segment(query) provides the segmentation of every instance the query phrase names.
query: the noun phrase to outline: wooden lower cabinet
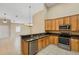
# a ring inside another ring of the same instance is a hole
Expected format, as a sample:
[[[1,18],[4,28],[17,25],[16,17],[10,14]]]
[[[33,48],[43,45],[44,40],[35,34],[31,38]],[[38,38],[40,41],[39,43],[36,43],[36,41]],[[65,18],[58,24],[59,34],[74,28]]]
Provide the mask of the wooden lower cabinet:
[[[49,41],[49,36],[45,38],[46,44],[46,46],[50,44]]]
[[[22,39],[21,42],[21,49],[22,47],[21,51],[23,55],[28,55],[28,42],[26,42],[26,41]]]
[[[46,37],[45,37],[38,39],[38,51],[44,48],[48,45],[49,45],[49,40],[48,36]]]
[[[72,38],[71,41],[70,45],[71,43],[71,51],[75,51],[79,52],[79,39]]]
[[[42,39],[38,39],[38,51],[42,49]]]
[[[46,40],[45,39],[47,38],[43,38],[42,44],[42,48],[46,47]]]
[[[50,44],[54,44],[54,36],[50,35],[52,36],[49,36],[49,40]]]
[[[50,44],[58,44],[58,36],[51,35],[49,38]]]
[[[54,36],[54,44],[56,44],[57,46],[58,42],[58,36]]]

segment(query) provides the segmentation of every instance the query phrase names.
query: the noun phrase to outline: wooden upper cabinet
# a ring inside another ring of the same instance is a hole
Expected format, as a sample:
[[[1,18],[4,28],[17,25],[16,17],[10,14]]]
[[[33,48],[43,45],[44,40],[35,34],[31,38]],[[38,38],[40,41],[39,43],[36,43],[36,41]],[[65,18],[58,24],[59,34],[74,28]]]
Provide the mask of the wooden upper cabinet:
[[[45,20],[45,30],[51,30],[51,20]]]
[[[78,15],[73,15],[75,16],[70,16],[70,21],[71,27],[71,31],[78,31]]]
[[[77,28],[79,32],[79,14],[78,16],[78,27]]]
[[[63,19],[63,23],[66,24],[70,24],[70,18],[68,17],[64,17]]]
[[[56,26],[55,24],[56,27],[57,32],[59,29],[59,19],[56,19]]]
[[[55,30],[56,28],[56,20],[52,20],[51,23],[52,21],[52,30]]]
[[[59,26],[62,25],[63,25],[63,18],[59,18],[55,20],[56,22],[55,27],[57,28],[55,30],[59,31],[57,30],[59,30]]]
[[[58,23],[59,21],[59,25],[63,25],[64,23],[63,22],[63,18],[59,18],[58,21],[59,19]]]

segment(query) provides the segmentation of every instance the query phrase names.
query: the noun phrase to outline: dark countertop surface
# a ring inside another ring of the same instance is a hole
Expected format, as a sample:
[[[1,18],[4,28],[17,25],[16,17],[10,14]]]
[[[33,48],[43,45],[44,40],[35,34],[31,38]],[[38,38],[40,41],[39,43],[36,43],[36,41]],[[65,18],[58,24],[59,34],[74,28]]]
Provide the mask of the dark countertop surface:
[[[62,33],[60,32],[54,32],[50,33],[43,33],[33,34],[25,35],[21,35],[21,39],[25,39],[25,41],[31,42],[31,41],[40,39],[41,38],[51,35],[60,35]],[[70,33],[71,37],[79,38],[79,32],[67,32]]]

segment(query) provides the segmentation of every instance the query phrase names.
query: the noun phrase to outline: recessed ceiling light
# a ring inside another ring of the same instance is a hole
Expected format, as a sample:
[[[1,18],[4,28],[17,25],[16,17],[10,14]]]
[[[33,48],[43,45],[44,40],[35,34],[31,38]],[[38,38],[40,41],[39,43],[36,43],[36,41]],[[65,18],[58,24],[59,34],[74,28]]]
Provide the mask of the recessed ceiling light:
[[[3,14],[6,15],[6,13]]]
[[[17,14],[16,17],[18,17]]]

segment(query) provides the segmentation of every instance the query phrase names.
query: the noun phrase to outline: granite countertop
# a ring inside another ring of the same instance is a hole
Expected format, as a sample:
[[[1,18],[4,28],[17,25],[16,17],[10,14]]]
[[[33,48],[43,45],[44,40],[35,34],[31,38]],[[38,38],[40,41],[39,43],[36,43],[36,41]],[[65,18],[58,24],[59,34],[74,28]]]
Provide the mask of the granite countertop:
[[[48,36],[48,34],[46,33],[38,33],[40,34],[36,34],[26,35],[21,35],[21,38],[25,40],[26,41],[30,42],[31,41],[37,40],[44,37]]]
[[[31,42],[32,41],[37,40],[44,37],[51,35],[60,35],[61,32],[54,32],[50,33],[43,33],[35,34],[25,35],[21,35],[21,38],[24,39],[25,39],[25,41]],[[79,38],[79,32],[69,32],[71,36],[71,37],[75,37]]]
[[[31,37],[25,41],[30,41],[28,42],[32,41],[37,40],[44,37],[49,36],[47,35],[42,35],[44,36],[40,36],[36,37],[38,36],[34,37]]]

